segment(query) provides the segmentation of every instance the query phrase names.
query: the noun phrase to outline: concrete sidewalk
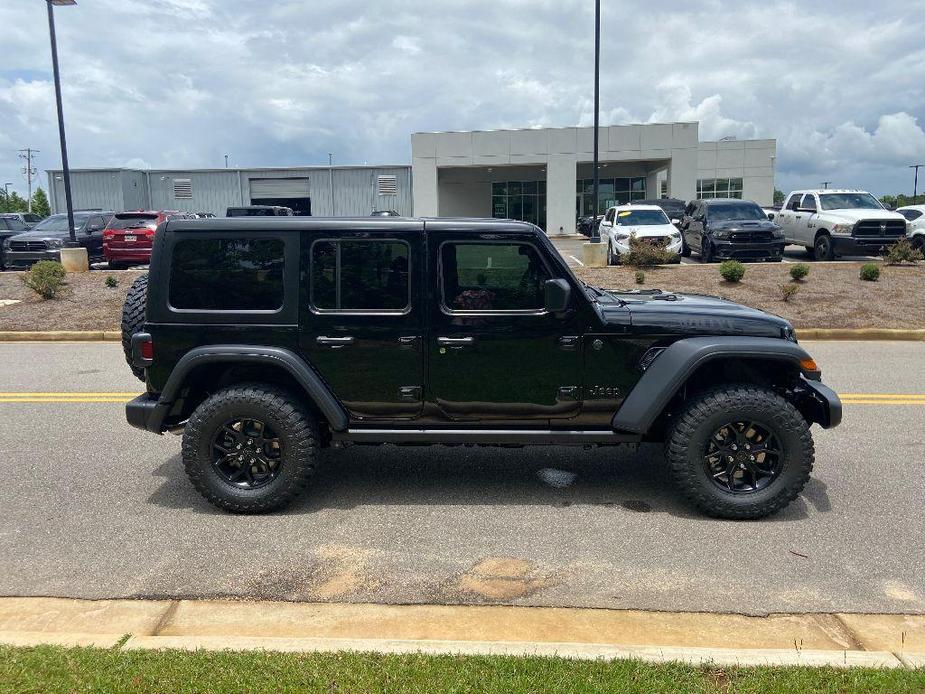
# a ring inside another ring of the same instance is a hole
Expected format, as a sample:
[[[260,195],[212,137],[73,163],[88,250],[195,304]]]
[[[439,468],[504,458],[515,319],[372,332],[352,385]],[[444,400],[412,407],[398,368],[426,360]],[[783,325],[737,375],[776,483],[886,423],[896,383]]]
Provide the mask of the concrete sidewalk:
[[[132,649],[259,649],[308,652],[349,650],[391,653],[429,653],[536,655],[589,659],[633,658],[656,662],[674,661],[726,665],[812,665],[925,668],[925,615],[780,614],[758,617],[727,614],[657,612],[501,606],[398,605],[166,600],[86,600],[0,597],[0,643],[23,646],[45,644]]]

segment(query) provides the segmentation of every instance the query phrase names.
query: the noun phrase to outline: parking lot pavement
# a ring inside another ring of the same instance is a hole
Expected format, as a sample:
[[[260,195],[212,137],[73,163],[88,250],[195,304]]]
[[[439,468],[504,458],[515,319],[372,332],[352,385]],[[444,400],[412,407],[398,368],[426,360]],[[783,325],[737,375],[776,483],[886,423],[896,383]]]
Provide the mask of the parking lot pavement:
[[[572,237],[560,238],[551,235],[550,239],[571,267],[582,267],[582,245],[587,242],[587,238],[576,238]],[[784,257],[781,262],[785,263],[812,262],[803,246],[791,246],[786,247]],[[859,261],[863,262],[881,260],[876,256],[845,256],[836,261]],[[700,258],[696,254],[687,258],[681,258],[681,265],[694,264],[700,264]]]
[[[359,447],[323,453],[323,465],[309,494],[282,514],[234,517],[214,510],[194,492],[181,471],[178,437],[149,435],[128,427],[120,402],[98,402],[74,393],[130,393],[141,389],[125,367],[118,344],[7,344],[0,344],[0,414],[3,523],[0,527],[0,595],[39,595],[93,598],[171,596],[405,603],[502,603],[755,613],[819,611],[878,612],[925,612],[925,518],[921,510],[922,404],[847,405],[843,426],[831,431],[815,430],[817,458],[813,479],[797,502],[770,520],[737,523],[700,517],[678,502],[662,471],[659,447],[645,446],[639,451],[558,447],[521,449]],[[925,393],[922,343],[809,343],[828,383],[844,393]],[[43,391],[64,394],[42,399]]]

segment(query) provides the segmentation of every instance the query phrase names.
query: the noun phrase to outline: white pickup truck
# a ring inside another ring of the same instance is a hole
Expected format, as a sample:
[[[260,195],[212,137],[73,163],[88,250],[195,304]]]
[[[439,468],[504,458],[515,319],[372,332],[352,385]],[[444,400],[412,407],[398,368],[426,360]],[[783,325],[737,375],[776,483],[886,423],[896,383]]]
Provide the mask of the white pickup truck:
[[[803,245],[815,260],[831,260],[840,255],[861,255],[878,254],[885,246],[889,246],[906,235],[907,221],[902,215],[886,210],[868,191],[823,189],[817,190],[794,191],[789,195],[774,221],[782,227],[786,241],[790,244]]]

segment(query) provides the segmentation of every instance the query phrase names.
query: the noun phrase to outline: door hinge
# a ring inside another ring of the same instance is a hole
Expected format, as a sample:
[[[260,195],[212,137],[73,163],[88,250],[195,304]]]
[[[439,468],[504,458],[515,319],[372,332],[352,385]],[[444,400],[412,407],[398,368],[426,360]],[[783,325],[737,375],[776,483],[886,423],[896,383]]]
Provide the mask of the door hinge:
[[[398,391],[399,395],[399,400],[409,402],[419,402],[422,398],[422,386],[400,386]]]

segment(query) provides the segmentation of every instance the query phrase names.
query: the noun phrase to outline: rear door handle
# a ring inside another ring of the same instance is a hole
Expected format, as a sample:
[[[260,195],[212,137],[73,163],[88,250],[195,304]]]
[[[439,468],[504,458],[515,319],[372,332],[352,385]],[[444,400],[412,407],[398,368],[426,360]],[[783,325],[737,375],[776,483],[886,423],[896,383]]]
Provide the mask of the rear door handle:
[[[457,346],[470,345],[475,342],[475,338],[471,336],[456,338],[446,337],[438,337],[437,340],[439,345],[448,346]]]
[[[318,344],[334,347],[342,347],[355,343],[355,338],[351,336],[335,337],[320,336],[315,339]]]

